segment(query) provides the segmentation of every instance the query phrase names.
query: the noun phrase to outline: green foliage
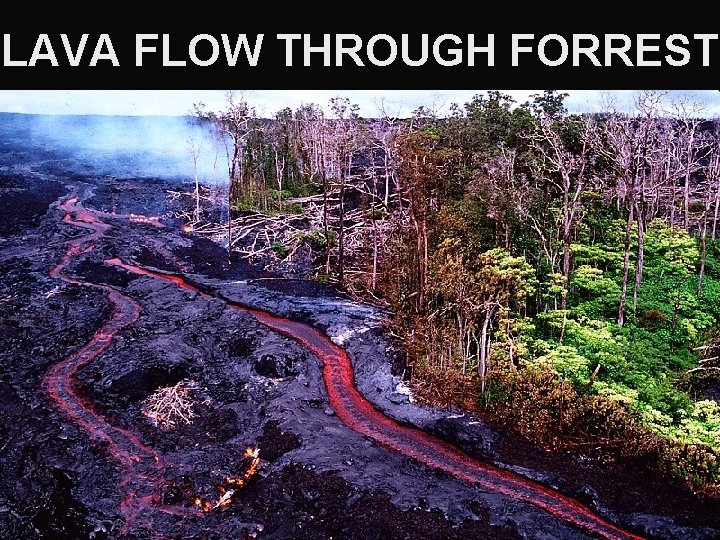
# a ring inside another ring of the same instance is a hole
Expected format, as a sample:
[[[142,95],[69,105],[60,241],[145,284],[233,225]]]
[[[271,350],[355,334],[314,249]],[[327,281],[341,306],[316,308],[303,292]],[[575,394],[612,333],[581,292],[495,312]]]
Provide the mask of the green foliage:
[[[551,348],[544,354],[536,358],[533,362],[536,366],[542,369],[546,369],[556,373],[564,379],[576,384],[588,384],[591,370],[590,360],[579,354],[576,348],[572,346],[562,345],[558,345]]]
[[[586,264],[582,264],[571,274],[570,283],[570,287],[574,294],[574,303],[602,298],[608,299],[616,305],[620,294],[620,287],[614,279],[605,276],[603,270]]]
[[[652,468],[679,479],[698,492],[717,496],[720,492],[720,450],[718,446],[720,426],[717,403],[708,401],[698,402],[686,419],[681,421],[682,431],[677,430],[669,416],[647,408],[641,417],[631,411],[638,401],[638,393],[615,383],[595,382],[596,395],[581,393],[552,369],[536,365],[520,371],[496,377],[489,381],[478,400],[478,406],[509,428],[519,432],[549,450],[572,450],[591,454],[597,458],[609,460],[625,456],[651,464]]]
[[[494,244],[493,239],[489,234],[487,228],[483,226],[484,220],[483,207],[475,201],[469,200],[450,202],[432,215],[431,220],[433,230],[432,241],[438,250],[445,240],[462,243],[462,248],[465,253],[479,253],[485,251]]]
[[[497,91],[491,91],[484,95],[477,95],[469,102],[465,104],[465,121],[460,124],[464,129],[464,133],[470,143],[476,147],[485,148],[495,147],[502,142],[507,142],[512,138],[513,126],[511,108],[514,102],[512,98]]]
[[[317,272],[311,276],[311,280],[324,284],[331,283],[334,278],[333,273]]]
[[[681,479],[694,489],[700,493],[716,497],[720,494],[720,451],[701,444],[688,444],[676,443],[663,445],[657,460],[659,468],[671,475]]]
[[[537,116],[544,115],[554,118],[558,118],[566,114],[567,110],[564,104],[564,100],[568,97],[568,93],[560,93],[556,90],[545,90],[540,94],[532,94],[533,101],[526,104]]]
[[[706,275],[703,280],[702,291],[698,299],[698,303],[702,308],[702,310],[713,317],[715,323],[720,322],[720,279],[714,276]]]
[[[661,332],[673,349],[684,347],[690,348],[700,345],[717,321],[715,314],[718,306],[713,295],[717,290],[715,281],[711,279],[706,280],[706,291],[710,302],[705,302],[697,296],[697,279],[690,275],[683,264],[669,263],[665,260],[655,264],[665,269],[674,268],[666,273],[649,271],[641,290],[638,301],[638,324],[650,329]]]
[[[251,212],[260,210],[263,206],[262,194],[252,191],[254,192],[247,192],[238,197],[234,201],[234,207],[237,212]]]
[[[533,367],[500,377],[488,384],[486,392],[480,395],[480,406],[511,428],[532,439],[545,448],[557,450],[580,449],[593,449],[601,455],[597,457],[609,457],[644,452],[653,445],[653,435],[642,427],[636,419],[621,402],[578,393],[571,383],[557,376],[557,372],[542,366]]]
[[[290,203],[292,204],[287,204],[283,205],[283,209],[285,213],[289,214],[293,214],[297,215],[302,214],[303,210],[302,204],[298,203]]]
[[[531,356],[531,348],[533,347],[532,336],[535,327],[534,320],[528,317],[524,317],[507,309],[502,309],[499,313],[497,319],[497,329],[493,336],[493,341],[491,345],[491,352],[492,364],[489,370],[493,372],[499,371],[504,372],[511,371],[524,362]]]
[[[337,242],[337,233],[333,230],[328,230],[328,234],[327,238],[323,229],[314,229],[309,231],[295,233],[294,237],[309,244],[313,249],[324,250],[328,247],[328,239],[331,248],[335,246]]]
[[[491,305],[512,305],[516,307],[522,307],[526,297],[532,293],[535,287],[534,270],[527,263],[523,257],[514,257],[501,248],[495,248],[475,256],[467,248],[459,238],[447,238],[440,244],[432,261],[430,273],[431,277],[430,290],[447,303],[454,303],[459,307],[460,303],[466,303],[469,310],[485,310]]]
[[[602,396],[613,402],[621,403],[628,410],[637,403],[638,397],[638,391],[630,388],[624,384],[611,381],[606,381],[600,380],[594,383],[593,388],[597,395]]]
[[[697,358],[691,348],[702,342],[715,326],[720,289],[716,280],[709,278],[706,283],[707,302],[696,297],[696,282],[690,274],[697,252],[693,243],[686,235],[655,223],[648,238],[652,254],[648,261],[649,277],[644,283],[639,297],[636,321],[618,328],[612,317],[619,293],[619,284],[600,269],[587,264],[578,266],[571,276],[571,298],[574,305],[566,322],[561,311],[550,311],[537,316],[539,334],[533,341],[533,359],[528,365],[553,371],[562,380],[570,381],[578,391],[596,395],[625,405],[627,410],[654,433],[680,443],[703,444],[720,451],[717,410],[705,404],[699,405],[674,384],[674,378],[696,364]],[[565,327],[564,341],[558,344],[557,338],[564,323]],[[555,336],[548,341],[543,336]],[[590,379],[594,369],[598,372]]]
[[[653,428],[656,432],[681,443],[690,444],[703,444],[720,451],[720,409],[715,401],[702,400],[694,403],[688,403],[686,409],[680,409],[679,418],[675,418],[667,413],[663,413],[660,409],[647,406],[643,407],[642,413],[645,423]]]
[[[281,199],[287,199],[293,197],[293,192],[287,188],[282,190],[275,189],[269,190],[269,193],[272,198],[276,200]]]
[[[580,266],[586,266],[606,271],[612,269],[616,270],[622,267],[622,251],[617,247],[621,245],[619,242],[613,245],[599,244],[583,244],[575,243],[571,245],[571,252],[577,265]]]
[[[720,278],[720,239],[712,240],[711,238],[707,238],[706,243],[706,254],[705,271],[706,275],[715,278]]]
[[[288,254],[288,250],[280,241],[276,241],[271,244],[271,248],[278,258],[285,258]]]
[[[702,201],[694,201],[689,204],[688,209],[691,214],[699,215],[700,214],[705,210],[705,203]]]
[[[671,228],[661,220],[655,219],[649,225],[645,237],[645,256],[647,260],[646,268],[658,275],[671,276],[682,278],[691,273],[695,272],[699,256],[698,248],[694,239],[689,236],[688,232],[680,228]]]
[[[374,221],[386,219],[388,215],[385,209],[381,207],[377,207],[377,208],[367,211],[364,218],[370,221]]]

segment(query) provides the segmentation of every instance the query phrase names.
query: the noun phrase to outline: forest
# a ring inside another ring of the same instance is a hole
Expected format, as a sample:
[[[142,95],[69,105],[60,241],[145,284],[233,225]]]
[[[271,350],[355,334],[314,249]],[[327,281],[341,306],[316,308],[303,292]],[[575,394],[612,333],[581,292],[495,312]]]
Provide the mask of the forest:
[[[331,284],[359,299],[388,308],[387,330],[404,350],[405,377],[417,400],[433,405],[473,411],[494,424],[514,429],[549,451],[582,453],[599,461],[627,458],[679,479],[701,495],[720,496],[720,352],[720,123],[689,99],[669,99],[660,91],[637,91],[631,113],[607,104],[601,112],[569,114],[561,92],[548,89],[522,105],[497,90],[480,94],[442,116],[423,105],[407,118],[396,117],[379,105],[377,117],[363,118],[349,98],[336,97],[326,109],[313,103],[262,118],[244,96],[230,93],[224,111],[211,111],[197,103],[193,120],[212,126],[227,158],[229,184],[222,193],[205,185],[196,173],[193,209],[185,215],[189,227],[222,241],[232,253],[290,276],[304,268],[308,278]],[[227,211],[212,215],[208,199],[223,196]],[[189,145],[196,160],[200,146]]]

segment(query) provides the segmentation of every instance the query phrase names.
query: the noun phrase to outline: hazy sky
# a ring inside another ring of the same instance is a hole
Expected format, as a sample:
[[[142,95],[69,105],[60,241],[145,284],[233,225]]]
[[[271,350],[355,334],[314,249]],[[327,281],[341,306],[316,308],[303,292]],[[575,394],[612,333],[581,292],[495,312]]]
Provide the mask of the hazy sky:
[[[220,90],[38,90],[0,90],[0,111],[45,114],[162,115],[178,116],[192,113],[194,103],[205,103],[207,110],[220,111],[226,107],[226,91]],[[341,96],[360,106],[360,114],[364,116],[378,116],[381,105],[391,115],[406,116],[423,104],[441,115],[447,113],[452,103],[464,104],[477,94],[484,94],[484,90],[465,91],[455,90],[409,91],[369,90],[254,90],[242,92],[247,102],[253,106],[260,115],[269,116],[285,107],[296,108],[303,104],[314,104],[326,107],[332,97]],[[631,107],[637,92],[608,90],[560,90],[569,94],[565,104],[572,113],[600,110],[607,99],[613,99],[618,107]],[[668,91],[668,97],[684,97],[702,105],[703,115],[709,117],[720,116],[720,92],[713,90],[693,91]],[[515,91],[499,90],[512,96],[519,105],[541,90]]]

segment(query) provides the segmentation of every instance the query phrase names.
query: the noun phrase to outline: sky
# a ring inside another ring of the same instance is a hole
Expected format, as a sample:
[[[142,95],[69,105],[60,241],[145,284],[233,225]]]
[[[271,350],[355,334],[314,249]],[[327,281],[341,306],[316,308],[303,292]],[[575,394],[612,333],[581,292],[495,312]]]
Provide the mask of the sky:
[[[204,103],[207,111],[223,111],[227,105],[227,91],[221,90],[0,90],[0,112],[11,112],[37,114],[56,114],[147,115],[180,116],[192,113],[195,104]],[[293,109],[305,104],[314,104],[326,108],[332,97],[345,97],[360,107],[360,115],[368,117],[379,116],[382,108],[391,116],[408,116],[421,105],[433,110],[441,116],[448,113],[453,102],[462,105],[478,94],[484,94],[485,90],[315,90],[252,90],[238,91],[260,116],[269,116],[286,107]],[[565,102],[569,111],[575,113],[607,110],[608,100],[612,100],[616,108],[632,108],[637,91],[627,90],[558,90],[569,94]],[[720,116],[720,93],[716,90],[684,91],[668,91],[668,100],[679,98],[689,100],[700,107],[707,118]],[[498,90],[513,97],[518,105],[523,103],[542,90]]]

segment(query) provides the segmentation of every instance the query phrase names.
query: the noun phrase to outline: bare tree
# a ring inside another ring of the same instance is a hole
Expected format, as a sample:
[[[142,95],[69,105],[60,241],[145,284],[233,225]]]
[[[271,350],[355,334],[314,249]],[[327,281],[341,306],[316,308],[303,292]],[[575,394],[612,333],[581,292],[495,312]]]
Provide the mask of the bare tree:
[[[702,152],[705,162],[703,169],[703,179],[702,188],[704,192],[703,201],[703,208],[699,220],[700,262],[697,290],[698,297],[702,294],[703,282],[706,268],[707,250],[707,240],[709,224],[712,220],[711,238],[714,242],[717,232],[717,224],[720,211],[720,128],[715,121],[712,131],[705,133],[702,137],[706,144]]]
[[[705,171],[706,180],[714,193],[713,202],[714,208],[713,212],[712,229],[711,236],[712,240],[716,240],[717,228],[718,220],[720,216],[720,128],[716,121],[715,128],[710,136],[710,152],[707,165]]]
[[[698,151],[702,144],[699,129],[703,121],[702,114],[705,108],[700,104],[688,98],[681,98],[672,100],[671,106],[673,117],[679,126],[678,141],[679,159],[683,169],[683,226],[686,231],[690,232],[691,182],[691,177],[701,166],[701,156]]]
[[[636,95],[636,112],[632,115],[615,112],[610,112],[604,124],[603,136],[595,147],[609,164],[610,183],[614,185],[619,203],[626,209],[626,225],[623,246],[623,270],[617,320],[619,326],[624,325],[630,270],[630,259],[633,231],[637,231],[637,243],[635,273],[633,284],[633,312],[636,308],[638,296],[642,281],[644,261],[644,239],[648,218],[648,207],[646,200],[650,178],[662,176],[657,171],[663,164],[661,155],[657,151],[659,138],[658,133],[659,125],[658,116],[664,94],[654,91],[645,91]]]
[[[296,112],[297,132],[296,144],[302,173],[311,183],[317,179],[320,183],[322,192],[322,221],[323,235],[325,242],[325,266],[324,271],[327,276],[330,272],[331,252],[332,246],[330,230],[329,213],[328,207],[329,203],[329,190],[328,171],[329,163],[327,138],[328,140],[328,122],[322,109],[315,104],[301,106]]]
[[[241,93],[230,91],[226,95],[227,105],[225,111],[215,112],[205,111],[204,104],[195,104],[195,114],[200,118],[210,122],[214,126],[220,142],[225,148],[228,160],[228,176],[229,182],[227,199],[228,213],[227,218],[228,258],[230,258],[233,240],[232,233],[232,210],[235,199],[241,193],[244,186],[244,152],[247,140],[253,128],[253,122],[256,118],[255,110],[250,106]]]
[[[642,283],[644,264],[644,239],[648,221],[648,206],[646,202],[646,193],[651,187],[650,179],[658,175],[652,173],[658,168],[658,162],[662,162],[662,158],[657,159],[658,141],[662,139],[657,136],[658,122],[658,115],[663,96],[661,93],[649,91],[640,94],[637,98],[638,119],[639,123],[637,137],[637,152],[635,171],[637,178],[637,195],[631,203],[636,207],[635,217],[637,225],[637,245],[635,275],[633,286],[633,314],[636,310],[639,291]]]
[[[399,113],[391,114],[385,101],[382,100],[376,105],[380,114],[380,121],[375,123],[375,135],[374,140],[382,153],[383,159],[383,175],[384,179],[383,202],[386,209],[389,207],[389,201],[391,190],[391,186],[396,183],[394,162],[395,163],[397,159],[397,138],[400,132],[401,128]]]
[[[571,250],[572,230],[578,216],[581,204],[581,197],[589,180],[592,156],[592,142],[597,139],[595,133],[596,125],[590,116],[567,118],[559,118],[543,115],[538,118],[536,128],[530,137],[530,144],[539,158],[535,162],[537,177],[553,185],[560,195],[561,203],[558,227],[562,249],[561,273],[564,281],[564,289],[568,287],[571,265]],[[561,309],[566,315],[567,309],[567,296],[566,291],[561,294]],[[561,339],[564,334],[566,316],[564,314]]]
[[[351,103],[349,98],[335,97],[330,100],[330,108],[333,114],[330,139],[333,175],[337,180],[339,187],[338,263],[338,280],[342,284],[344,280],[345,260],[345,195],[348,178],[352,171],[353,157],[360,145],[360,119],[357,111],[359,107]]]
[[[200,188],[198,170],[198,161],[202,151],[202,147],[200,142],[194,135],[190,135],[187,142],[189,151],[191,155],[193,164],[194,177],[195,191],[194,190],[195,204],[194,215],[193,219],[196,224],[200,219]]]

